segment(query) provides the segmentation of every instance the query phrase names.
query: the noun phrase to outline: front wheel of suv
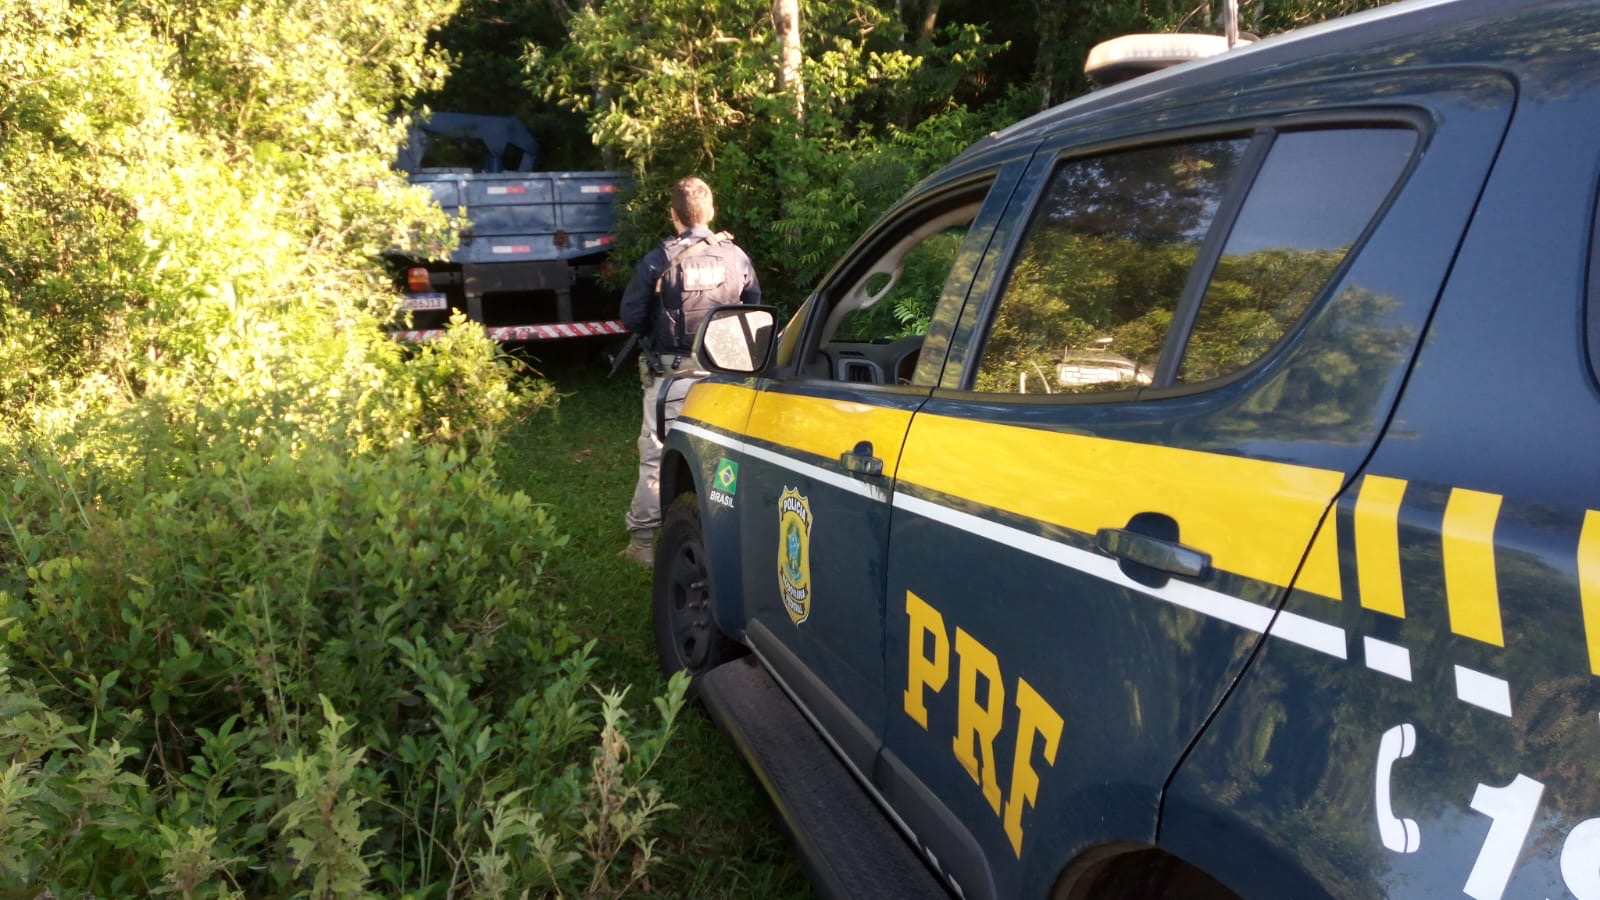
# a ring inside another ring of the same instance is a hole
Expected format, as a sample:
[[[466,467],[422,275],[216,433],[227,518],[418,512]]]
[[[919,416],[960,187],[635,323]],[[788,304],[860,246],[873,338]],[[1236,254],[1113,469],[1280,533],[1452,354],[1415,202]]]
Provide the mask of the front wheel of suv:
[[[705,549],[701,529],[697,495],[684,493],[674,500],[664,515],[656,552],[653,598],[653,624],[658,653],[663,671],[669,675],[682,670],[695,677],[740,654],[742,648],[720,631],[713,619]]]

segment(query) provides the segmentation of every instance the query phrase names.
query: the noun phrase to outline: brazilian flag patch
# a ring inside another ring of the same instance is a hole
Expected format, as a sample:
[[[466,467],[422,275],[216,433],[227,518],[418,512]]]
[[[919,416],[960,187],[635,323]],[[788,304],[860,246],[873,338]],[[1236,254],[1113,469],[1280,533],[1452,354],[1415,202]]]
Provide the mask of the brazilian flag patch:
[[[714,478],[714,485],[717,490],[729,495],[733,495],[737,493],[738,473],[738,462],[725,458],[720,458],[716,468]]]

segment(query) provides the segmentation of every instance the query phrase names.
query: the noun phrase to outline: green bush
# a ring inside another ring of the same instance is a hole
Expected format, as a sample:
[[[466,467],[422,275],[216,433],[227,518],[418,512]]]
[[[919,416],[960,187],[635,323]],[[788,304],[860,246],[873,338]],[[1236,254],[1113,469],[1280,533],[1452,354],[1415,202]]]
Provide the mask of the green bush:
[[[286,418],[241,428],[238,410],[178,410],[146,397],[119,414],[77,419],[73,429],[49,437],[40,426],[10,437],[1,460],[0,551],[8,563],[0,592],[7,656],[24,683],[0,683],[0,698],[13,709],[0,736],[0,758],[13,760],[0,794],[0,893],[122,894],[208,884],[253,894],[448,893],[495,896],[509,883],[560,893],[613,893],[643,873],[650,859],[649,823],[665,806],[648,778],[683,700],[681,683],[659,701],[657,722],[629,725],[618,693],[596,694],[588,648],[578,647],[561,610],[540,601],[543,564],[567,542],[543,508],[500,487],[490,456],[444,442],[395,441],[383,449],[361,449],[364,438],[332,433],[313,443]]]
[[[0,69],[8,79],[0,114],[0,761],[0,896],[398,895],[617,894],[649,870],[652,820],[666,807],[650,776],[683,701],[675,683],[642,721],[628,718],[624,690],[598,687],[591,657],[548,596],[543,566],[566,542],[544,508],[501,485],[489,451],[507,425],[553,398],[466,322],[429,347],[402,349],[381,334],[394,294],[377,258],[386,247],[444,236],[440,213],[386,165],[403,126],[388,115],[444,71],[425,36],[454,9],[454,0],[303,4],[292,0],[141,0],[111,6],[0,0]]]

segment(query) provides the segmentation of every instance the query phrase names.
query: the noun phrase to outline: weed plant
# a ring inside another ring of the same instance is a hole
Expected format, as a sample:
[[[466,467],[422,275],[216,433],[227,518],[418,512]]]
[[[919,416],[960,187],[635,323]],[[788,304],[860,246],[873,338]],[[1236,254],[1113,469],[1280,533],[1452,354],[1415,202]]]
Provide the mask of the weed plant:
[[[505,484],[537,497],[562,528],[570,543],[546,563],[550,598],[563,607],[577,640],[591,646],[595,677],[603,683],[625,684],[651,695],[667,690],[655,652],[650,613],[651,572],[616,555],[629,538],[622,521],[632,494],[637,464],[635,443],[642,415],[638,380],[629,364],[610,377],[595,345],[570,344],[528,348],[540,376],[561,398],[514,426],[497,446],[496,455]],[[811,898],[814,894],[765,796],[722,733],[698,707],[689,707],[677,718],[677,732],[654,774],[673,806],[656,820],[656,864],[648,886],[650,895],[681,898]]]
[[[7,562],[0,692],[8,711],[0,730],[0,893],[32,895],[222,895],[613,896],[641,887],[655,858],[653,820],[670,807],[654,776],[682,705],[683,684],[652,684],[662,695],[635,719],[626,680],[596,676],[595,641],[582,639],[550,596],[549,561],[570,550],[550,509],[500,485],[493,456],[448,442],[399,442],[366,452],[333,437],[312,445],[265,424],[249,430],[168,410],[172,426],[114,430],[103,420],[84,422],[47,444],[40,432],[10,441],[3,523]],[[80,447],[108,445],[108,434],[139,441],[110,462]]]

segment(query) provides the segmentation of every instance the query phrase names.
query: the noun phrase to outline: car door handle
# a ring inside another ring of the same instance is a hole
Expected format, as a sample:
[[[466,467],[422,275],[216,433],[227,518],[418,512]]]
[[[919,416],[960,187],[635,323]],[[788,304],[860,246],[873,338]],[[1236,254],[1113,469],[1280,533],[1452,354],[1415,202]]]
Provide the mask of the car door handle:
[[[871,441],[859,441],[852,450],[841,453],[839,460],[846,471],[864,475],[875,476],[881,475],[883,471],[883,461],[874,455],[874,449]]]
[[[1211,563],[1209,554],[1177,543],[1123,528],[1102,528],[1097,533],[1096,544],[1103,551],[1114,557],[1171,574],[1195,578],[1203,577],[1210,569]]]

